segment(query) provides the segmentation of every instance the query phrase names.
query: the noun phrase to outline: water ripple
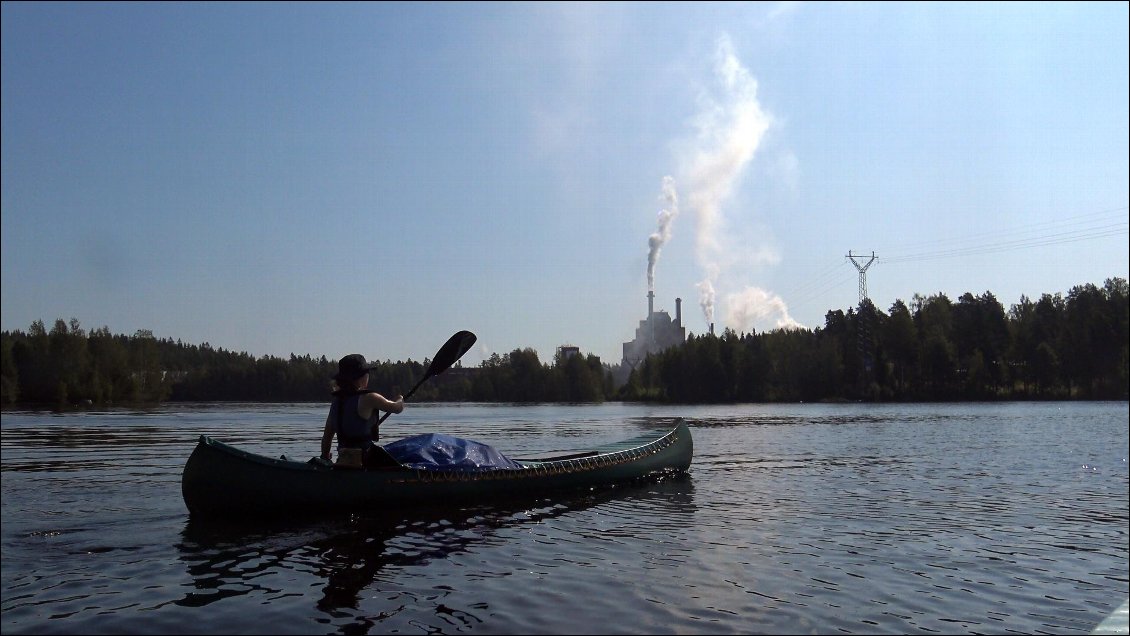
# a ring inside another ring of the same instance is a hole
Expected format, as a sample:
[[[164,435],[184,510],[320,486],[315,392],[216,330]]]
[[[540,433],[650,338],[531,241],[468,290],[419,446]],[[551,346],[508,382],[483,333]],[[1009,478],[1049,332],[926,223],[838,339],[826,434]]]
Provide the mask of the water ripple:
[[[494,506],[462,506],[263,524],[207,524],[187,518],[179,492],[180,469],[200,434],[265,454],[301,457],[317,453],[323,404],[177,406],[159,410],[55,415],[5,411],[3,422],[3,633],[145,632],[338,633],[426,632],[431,633],[1086,633],[1127,595],[1127,411],[1124,404],[1032,405],[729,405],[716,407],[416,405],[382,427],[387,438],[443,427],[442,432],[486,441],[515,456],[574,450],[663,428],[680,416],[691,422],[696,452],[690,477],[547,499],[535,498]]]

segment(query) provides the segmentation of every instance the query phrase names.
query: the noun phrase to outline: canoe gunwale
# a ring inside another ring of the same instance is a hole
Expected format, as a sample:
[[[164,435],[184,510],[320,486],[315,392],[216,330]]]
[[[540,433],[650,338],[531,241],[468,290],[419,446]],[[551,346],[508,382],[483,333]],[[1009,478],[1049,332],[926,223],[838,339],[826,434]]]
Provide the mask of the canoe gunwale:
[[[497,469],[476,471],[409,468],[373,471],[358,470],[354,468],[333,468],[281,458],[277,459],[243,450],[204,435],[200,436],[198,444],[207,446],[213,450],[237,456],[241,459],[277,468],[322,472],[327,470],[355,472],[378,472],[388,475],[412,474],[416,481],[450,481],[456,475],[455,481],[467,481],[524,478],[534,474],[557,475],[634,462],[647,456],[660,453],[677,440],[680,425],[658,437],[643,436],[620,443],[628,444],[638,440],[639,446],[604,452],[593,450],[569,454],[558,459],[532,460],[514,460],[522,466],[518,469]],[[686,426],[680,419],[678,424]]]

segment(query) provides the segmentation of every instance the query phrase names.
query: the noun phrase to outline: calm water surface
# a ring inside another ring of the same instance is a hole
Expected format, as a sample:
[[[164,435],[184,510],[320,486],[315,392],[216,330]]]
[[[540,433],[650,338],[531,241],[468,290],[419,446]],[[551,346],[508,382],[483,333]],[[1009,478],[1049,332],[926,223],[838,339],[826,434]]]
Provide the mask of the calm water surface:
[[[696,449],[687,478],[500,505],[330,516],[238,525],[190,520],[180,495],[180,472],[201,433],[262,454],[303,458],[317,455],[324,404],[171,406],[154,411],[64,414],[5,412],[2,417],[2,624],[3,633],[400,633],[724,634],[735,633],[1086,633],[1128,598],[1128,405],[1117,403],[960,405],[745,405],[724,407],[415,405],[383,425],[387,440],[422,432],[442,432],[483,441],[514,457],[573,450],[669,427],[675,416],[689,419]]]

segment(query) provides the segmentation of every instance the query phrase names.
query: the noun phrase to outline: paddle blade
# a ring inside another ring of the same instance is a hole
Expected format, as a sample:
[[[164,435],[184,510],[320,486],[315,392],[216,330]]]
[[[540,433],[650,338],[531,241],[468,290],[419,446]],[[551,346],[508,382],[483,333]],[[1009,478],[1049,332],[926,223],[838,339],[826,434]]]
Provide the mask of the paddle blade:
[[[475,344],[477,337],[471,331],[459,331],[450,338],[436,354],[427,371],[426,376],[430,377],[441,373],[449,368],[458,360]]]
[[[425,374],[408,393],[402,397],[407,401],[423,383],[431,377],[441,373],[449,368],[458,360],[473,346],[477,339],[475,335],[468,331],[459,331],[450,338],[437,353],[428,368]],[[387,412],[378,419],[378,425],[390,416],[392,412]]]

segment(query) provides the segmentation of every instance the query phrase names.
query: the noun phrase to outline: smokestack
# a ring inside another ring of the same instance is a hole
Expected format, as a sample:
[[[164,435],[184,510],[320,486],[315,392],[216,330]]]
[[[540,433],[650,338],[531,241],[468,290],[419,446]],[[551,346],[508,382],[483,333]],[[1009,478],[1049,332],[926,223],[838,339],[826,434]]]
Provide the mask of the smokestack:
[[[675,321],[676,325],[681,326],[681,298],[676,298],[676,317]]]
[[[713,321],[709,326],[709,333],[712,337],[715,334],[714,325]]]
[[[648,318],[650,319],[654,311],[653,307],[654,301],[654,292],[649,290],[648,295]]]

